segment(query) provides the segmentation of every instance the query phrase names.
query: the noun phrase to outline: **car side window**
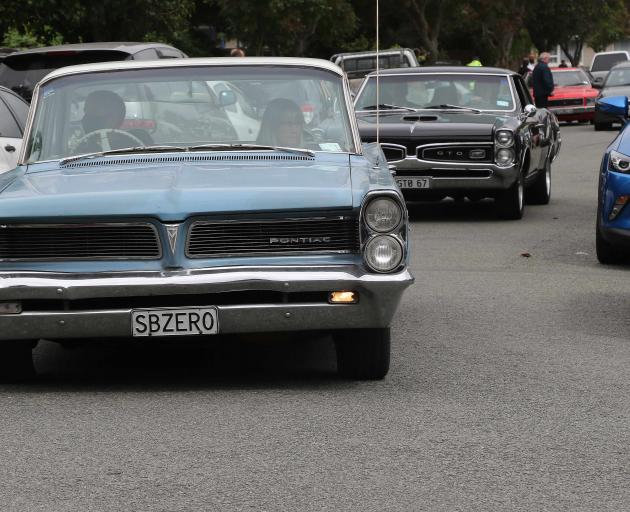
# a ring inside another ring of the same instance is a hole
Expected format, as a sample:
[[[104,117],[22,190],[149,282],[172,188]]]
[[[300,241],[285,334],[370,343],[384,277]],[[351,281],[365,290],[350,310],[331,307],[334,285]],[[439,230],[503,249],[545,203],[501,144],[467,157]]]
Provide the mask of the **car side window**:
[[[529,91],[524,82],[522,77],[518,76],[514,76],[514,80],[517,92],[522,108],[527,105],[534,103]]]
[[[21,98],[14,94],[10,93],[6,93],[2,92],[0,94],[9,107],[12,111],[16,118],[20,126],[20,129],[23,130],[26,123],[26,120],[28,115],[29,107]]]
[[[140,51],[135,54],[134,55],[134,60],[157,60],[160,58],[156,50],[152,48],[151,48]]]
[[[164,59],[178,58],[182,58],[184,56],[178,51],[173,49],[167,48],[159,48],[158,50],[159,58]]]
[[[15,138],[21,138],[22,134],[19,126],[13,115],[1,97],[0,99],[0,137]]]

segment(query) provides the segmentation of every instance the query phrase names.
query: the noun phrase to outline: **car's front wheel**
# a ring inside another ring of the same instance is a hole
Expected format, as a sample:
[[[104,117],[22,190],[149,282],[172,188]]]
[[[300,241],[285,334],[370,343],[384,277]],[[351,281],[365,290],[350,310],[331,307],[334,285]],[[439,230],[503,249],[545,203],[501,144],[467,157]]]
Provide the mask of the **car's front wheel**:
[[[524,181],[522,173],[519,173],[519,176],[516,182],[509,188],[498,195],[495,200],[495,207],[499,218],[510,220],[514,220],[521,219],[524,211]]]
[[[384,378],[389,371],[390,357],[390,328],[372,328],[370,329],[346,329],[335,332],[334,339],[336,348],[338,373],[342,376],[348,378],[366,380],[376,380]]]
[[[550,200],[551,186],[551,165],[548,159],[545,164],[545,168],[541,171],[539,171],[535,181],[527,191],[527,203],[532,204],[541,205],[548,204]]]
[[[596,231],[596,253],[598,261],[603,264],[622,264],[630,261],[630,252],[622,248],[616,247],[605,240],[601,232],[599,222],[597,222]]]
[[[30,341],[0,341],[0,382],[19,382],[28,380],[35,376],[32,353],[34,343]]]

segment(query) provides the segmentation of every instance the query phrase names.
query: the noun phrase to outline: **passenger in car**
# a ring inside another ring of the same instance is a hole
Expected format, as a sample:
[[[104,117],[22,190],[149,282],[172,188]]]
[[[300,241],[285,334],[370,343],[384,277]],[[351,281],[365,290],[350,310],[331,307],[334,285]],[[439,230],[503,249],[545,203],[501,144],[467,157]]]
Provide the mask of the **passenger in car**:
[[[278,98],[271,101],[265,110],[257,140],[257,143],[267,145],[293,147],[299,148],[304,147],[303,139],[304,119],[302,112],[296,103],[290,100],[283,98]]]

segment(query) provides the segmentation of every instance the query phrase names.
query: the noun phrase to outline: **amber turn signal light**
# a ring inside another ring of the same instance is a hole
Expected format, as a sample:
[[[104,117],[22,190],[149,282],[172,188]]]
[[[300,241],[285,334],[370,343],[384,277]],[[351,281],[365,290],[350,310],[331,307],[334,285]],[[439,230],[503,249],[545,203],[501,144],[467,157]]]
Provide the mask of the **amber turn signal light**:
[[[348,304],[353,304],[358,302],[359,296],[357,292],[349,291],[332,291],[329,296],[329,302],[333,304],[343,303]]]

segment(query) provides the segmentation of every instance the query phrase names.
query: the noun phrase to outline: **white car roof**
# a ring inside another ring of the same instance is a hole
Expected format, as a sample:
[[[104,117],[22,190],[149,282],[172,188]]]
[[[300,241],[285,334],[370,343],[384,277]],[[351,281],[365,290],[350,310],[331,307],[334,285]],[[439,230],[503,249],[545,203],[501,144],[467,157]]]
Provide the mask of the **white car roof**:
[[[254,65],[263,66],[308,67],[327,70],[343,77],[343,72],[341,68],[327,60],[306,58],[268,57],[221,57],[217,58],[203,58],[171,59],[140,61],[117,61],[85,64],[63,67],[53,71],[44,77],[39,84],[43,84],[58,77],[78,74],[119,70],[164,68],[183,67],[216,66],[250,66]]]

